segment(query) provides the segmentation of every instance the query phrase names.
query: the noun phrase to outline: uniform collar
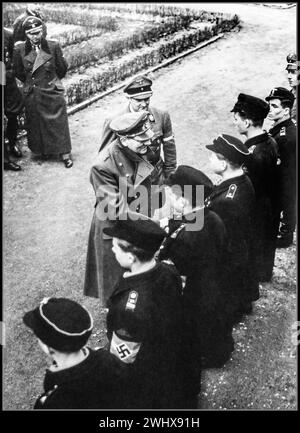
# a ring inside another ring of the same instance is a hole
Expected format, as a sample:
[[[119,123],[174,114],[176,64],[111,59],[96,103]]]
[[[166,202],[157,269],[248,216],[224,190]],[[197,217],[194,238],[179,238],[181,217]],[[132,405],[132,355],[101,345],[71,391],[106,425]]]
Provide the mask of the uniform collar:
[[[219,184],[214,186],[213,192],[211,193],[210,197],[214,195],[217,193],[222,192],[228,189],[230,185],[235,184],[240,184],[246,181],[247,180],[246,175],[247,174],[242,174],[242,175],[228,179],[227,179]]]
[[[268,138],[268,134],[265,130],[263,133],[249,139],[245,141],[245,145],[246,145],[248,149],[252,146],[258,145],[257,144],[267,140]]]
[[[116,287],[111,296],[111,298],[121,293],[129,291],[134,289],[137,285],[140,287],[145,284],[149,283],[149,282],[153,284],[155,282],[156,276],[160,273],[161,263],[157,263],[154,267],[147,271],[139,274],[135,274],[131,276],[127,276],[126,278],[122,277],[121,278],[118,285]]]
[[[273,135],[272,136],[276,135],[280,130],[283,127],[288,127],[292,122],[291,118],[285,120],[281,122],[280,122],[276,125],[271,128],[269,132]]]
[[[53,388],[56,384],[57,386],[71,381],[74,382],[77,378],[82,380],[82,376],[88,372],[88,367],[92,367],[94,365],[95,357],[95,352],[88,348],[87,348],[89,352],[88,356],[80,363],[68,368],[54,372],[47,369],[44,381],[44,386],[46,391]]]

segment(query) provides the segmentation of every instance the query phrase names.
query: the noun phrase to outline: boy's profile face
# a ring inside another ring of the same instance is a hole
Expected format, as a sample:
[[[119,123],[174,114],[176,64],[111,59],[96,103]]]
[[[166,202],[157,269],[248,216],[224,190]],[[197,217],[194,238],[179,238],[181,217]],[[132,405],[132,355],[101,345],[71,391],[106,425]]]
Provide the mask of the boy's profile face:
[[[217,174],[221,174],[224,170],[226,168],[225,165],[226,165],[225,161],[219,158],[215,152],[211,152],[209,159],[209,161],[210,167],[213,172]]]
[[[133,257],[131,253],[123,251],[118,244],[118,238],[113,238],[112,243],[112,250],[115,255],[116,259],[122,268],[130,269],[132,265],[133,261]]]

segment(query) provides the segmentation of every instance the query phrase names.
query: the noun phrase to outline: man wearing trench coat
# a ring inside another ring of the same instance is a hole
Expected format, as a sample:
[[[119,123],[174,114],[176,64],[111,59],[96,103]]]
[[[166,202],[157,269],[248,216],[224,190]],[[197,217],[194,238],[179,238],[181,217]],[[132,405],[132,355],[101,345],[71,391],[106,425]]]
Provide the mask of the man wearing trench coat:
[[[87,255],[84,291],[85,295],[100,298],[100,305],[105,305],[106,301],[112,292],[115,284],[124,271],[117,262],[112,251],[112,238],[103,234],[103,228],[112,226],[114,220],[130,206],[130,210],[150,215],[150,203],[151,177],[154,167],[149,163],[144,155],[147,151],[146,146],[150,145],[153,134],[148,122],[148,113],[143,111],[134,113],[126,113],[114,119],[110,126],[117,134],[117,138],[99,153],[97,161],[93,166],[90,173],[90,179],[96,195],[96,203],[89,236]],[[139,144],[143,150],[133,150],[125,145],[124,139]],[[143,188],[147,193],[147,202],[144,207],[138,197]]]
[[[19,42],[16,44],[13,62],[15,70],[15,74],[18,79],[24,83],[23,92],[24,96],[26,123],[28,146],[32,152],[45,155],[61,154],[65,161],[70,160],[71,145],[64,91],[61,80],[66,75],[67,69],[67,64],[64,58],[59,44],[55,41],[47,40],[42,37],[39,45],[34,45],[29,38],[29,32],[35,32],[42,28],[42,21],[35,17],[28,17],[24,24],[28,37],[26,42]]]

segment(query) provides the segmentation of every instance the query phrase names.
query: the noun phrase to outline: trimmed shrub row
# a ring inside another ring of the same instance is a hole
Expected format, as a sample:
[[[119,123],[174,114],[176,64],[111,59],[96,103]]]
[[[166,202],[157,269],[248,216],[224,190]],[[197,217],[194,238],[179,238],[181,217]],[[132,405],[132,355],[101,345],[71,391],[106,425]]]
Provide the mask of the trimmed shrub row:
[[[162,42],[157,42],[153,47],[144,48],[142,52],[135,52],[114,62],[106,63],[94,70],[94,74],[85,78],[79,78],[77,82],[69,83],[66,87],[67,104],[70,106],[83,101],[95,93],[104,91],[118,82],[125,79],[142,70],[159,64],[166,59],[174,56],[208,39],[221,32],[228,31],[238,24],[238,19],[236,16],[231,20],[224,20],[220,25],[216,25],[211,28],[187,30],[182,31],[170,40]]]
[[[206,10],[199,10],[188,8],[183,8],[179,7],[155,4],[132,3],[120,4],[90,3],[88,4],[78,3],[77,6],[81,8],[88,9],[107,10],[116,12],[120,13],[125,12],[132,12],[140,14],[164,17],[177,16],[190,16],[193,20],[208,21],[215,21],[216,17],[221,18],[228,20],[232,19],[232,15],[227,13],[204,11]],[[73,5],[70,2],[69,6]]]
[[[110,60],[120,56],[126,52],[147,45],[176,32],[183,29],[187,29],[190,24],[190,18],[183,19],[178,17],[169,19],[167,22],[159,24],[153,24],[143,30],[135,31],[132,35],[121,38],[112,39],[104,41],[100,39],[98,43],[92,39],[88,40],[84,45],[72,46],[64,51],[64,55],[69,65],[69,70],[73,70],[78,67],[96,62],[107,57]]]
[[[118,29],[117,21],[113,18],[109,16],[104,16],[94,10],[84,10],[80,8],[64,6],[56,6],[55,7],[41,6],[41,10],[44,14],[47,21],[57,22],[58,23],[71,24],[90,27],[100,28],[105,30],[114,31]]]

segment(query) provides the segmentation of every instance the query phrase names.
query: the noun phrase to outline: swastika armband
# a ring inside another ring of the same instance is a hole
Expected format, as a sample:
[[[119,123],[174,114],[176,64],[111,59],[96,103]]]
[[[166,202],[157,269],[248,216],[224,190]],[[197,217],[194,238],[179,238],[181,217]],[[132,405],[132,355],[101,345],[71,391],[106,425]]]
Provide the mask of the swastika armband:
[[[227,190],[226,198],[228,198],[233,199],[236,191],[237,189],[237,185],[235,184],[231,184],[229,187],[228,192]]]
[[[127,310],[131,310],[133,311],[136,307],[136,305],[138,297],[138,293],[135,291],[131,291],[129,294],[125,308]]]
[[[110,346],[110,352],[120,360],[125,363],[129,364],[134,362],[141,346],[141,343],[137,342],[129,341],[121,339],[114,331],[112,337],[112,338]]]

